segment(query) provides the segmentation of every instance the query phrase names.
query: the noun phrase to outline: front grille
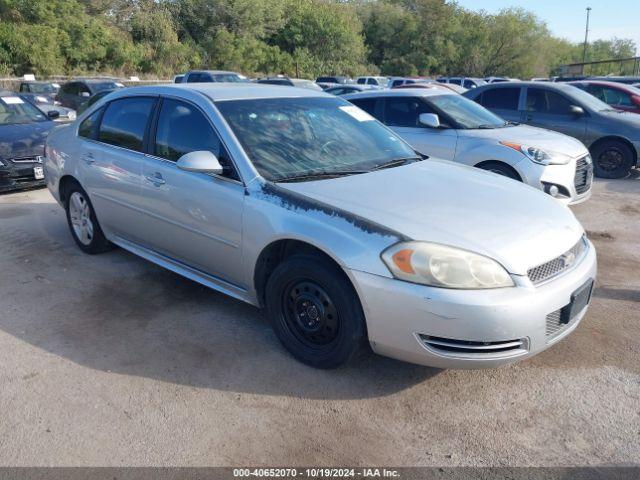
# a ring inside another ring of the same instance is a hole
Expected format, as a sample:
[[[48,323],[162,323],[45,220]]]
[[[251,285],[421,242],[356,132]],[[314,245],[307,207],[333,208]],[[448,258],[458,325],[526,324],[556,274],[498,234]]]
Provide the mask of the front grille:
[[[574,177],[574,185],[577,193],[580,194],[587,192],[590,189],[593,177],[593,168],[592,163],[589,158],[589,156],[586,156],[577,160],[576,169]]]
[[[522,352],[527,350],[526,340],[522,339],[494,342],[484,342],[463,340],[451,339],[439,337],[420,335],[421,340],[425,346],[444,354],[473,354],[481,356],[489,356],[493,354],[498,354],[518,352]]]
[[[35,156],[19,157],[12,158],[9,160],[13,163],[42,163],[42,157],[38,155],[39,156]]]
[[[566,252],[550,261],[529,269],[527,272],[528,277],[533,284],[539,284],[554,277],[567,270],[577,263],[586,249],[586,240],[583,236],[576,245]]]

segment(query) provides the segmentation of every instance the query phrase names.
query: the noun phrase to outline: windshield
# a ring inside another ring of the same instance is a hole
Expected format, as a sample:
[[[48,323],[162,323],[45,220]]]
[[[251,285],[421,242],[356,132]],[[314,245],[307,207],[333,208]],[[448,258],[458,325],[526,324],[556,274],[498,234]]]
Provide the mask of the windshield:
[[[0,96],[0,125],[17,124],[23,124],[46,121],[47,117],[38,109],[20,98],[15,96]]]
[[[301,177],[308,175],[347,172],[365,172],[395,160],[415,157],[416,153],[393,133],[366,113],[353,105],[339,98],[278,98],[251,100],[221,101],[216,104],[230,126],[259,173],[268,180],[276,181],[291,177]]]
[[[612,107],[607,104],[591,94],[580,89],[572,85],[567,86],[570,91],[565,92],[571,95],[572,99],[577,101],[578,105],[592,110],[599,111],[608,111],[613,110]]]
[[[57,84],[47,83],[30,83],[29,86],[29,91],[33,93],[47,94],[51,93],[55,93],[59,90],[59,86],[56,87]]]
[[[492,128],[497,128],[505,126],[506,122],[502,119],[475,102],[457,94],[430,96],[424,98],[430,105],[440,112],[445,118],[449,117],[457,124],[458,128],[467,129]]]

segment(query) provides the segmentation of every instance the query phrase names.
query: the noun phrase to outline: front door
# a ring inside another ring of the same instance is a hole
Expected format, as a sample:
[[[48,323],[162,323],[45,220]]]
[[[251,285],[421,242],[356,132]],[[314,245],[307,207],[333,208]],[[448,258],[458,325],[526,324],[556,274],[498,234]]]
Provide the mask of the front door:
[[[587,120],[585,115],[577,115],[569,110],[572,105],[571,100],[557,92],[542,88],[528,87],[526,91],[525,109],[522,121],[527,124],[560,132],[576,138],[582,141],[586,141]]]
[[[454,160],[458,136],[456,130],[443,124],[441,128],[429,128],[419,124],[419,115],[423,113],[436,113],[420,97],[396,96],[389,96],[384,98],[384,123],[392,129],[416,150],[431,157],[448,160]],[[445,121],[441,118],[441,122]]]
[[[178,100],[164,98],[160,107],[154,137],[151,143],[150,152],[144,160],[142,189],[143,207],[147,217],[146,244],[153,249],[185,264],[239,286],[243,286],[240,271],[241,254],[242,212],[244,201],[244,188],[223,145],[205,113],[193,104]],[[190,152],[208,150],[216,155],[225,169],[221,176],[183,171],[175,164],[182,155]]]

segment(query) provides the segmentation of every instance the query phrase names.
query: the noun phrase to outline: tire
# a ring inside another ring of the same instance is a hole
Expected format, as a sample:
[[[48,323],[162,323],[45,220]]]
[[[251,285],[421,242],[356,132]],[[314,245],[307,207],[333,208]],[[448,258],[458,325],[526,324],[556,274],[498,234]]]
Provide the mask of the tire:
[[[97,219],[92,205],[87,194],[79,184],[75,183],[67,189],[65,205],[66,215],[68,224],[72,237],[80,249],[86,253],[91,254],[96,254],[105,252],[114,248],[113,244],[106,239]]]
[[[510,166],[500,162],[493,161],[489,161],[478,165],[477,167],[481,169],[489,171],[512,179],[521,182],[522,180],[518,173]]]
[[[615,179],[624,177],[628,175],[633,165],[633,159],[634,157],[632,149],[624,142],[617,140],[607,140],[596,145],[591,152],[593,158],[594,172],[596,176],[602,178]]]
[[[277,266],[267,281],[265,292],[266,311],[276,335],[284,346],[296,359],[315,368],[332,369],[347,364],[365,343],[366,333],[364,314],[355,290],[342,271],[322,258],[304,255],[294,255]]]

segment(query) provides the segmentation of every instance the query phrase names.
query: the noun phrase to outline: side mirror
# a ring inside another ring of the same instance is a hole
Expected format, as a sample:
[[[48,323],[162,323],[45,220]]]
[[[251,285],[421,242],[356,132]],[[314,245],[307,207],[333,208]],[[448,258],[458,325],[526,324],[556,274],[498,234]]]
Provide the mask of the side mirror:
[[[47,113],[47,117],[52,120],[60,117],[60,112],[56,110],[49,110]]]
[[[632,95],[631,98],[632,103],[635,105],[640,107],[640,95]]]
[[[423,113],[419,115],[419,124],[426,127],[431,128],[440,128],[440,122],[439,118],[437,114],[427,113]]]
[[[178,169],[179,168],[186,171],[213,174],[219,175],[223,173],[223,168],[214,154],[209,151],[195,151],[186,154],[179,158],[177,162]]]
[[[585,112],[583,108],[579,106],[573,105],[571,105],[569,111],[570,109],[570,113],[576,116],[581,116],[585,115]]]

